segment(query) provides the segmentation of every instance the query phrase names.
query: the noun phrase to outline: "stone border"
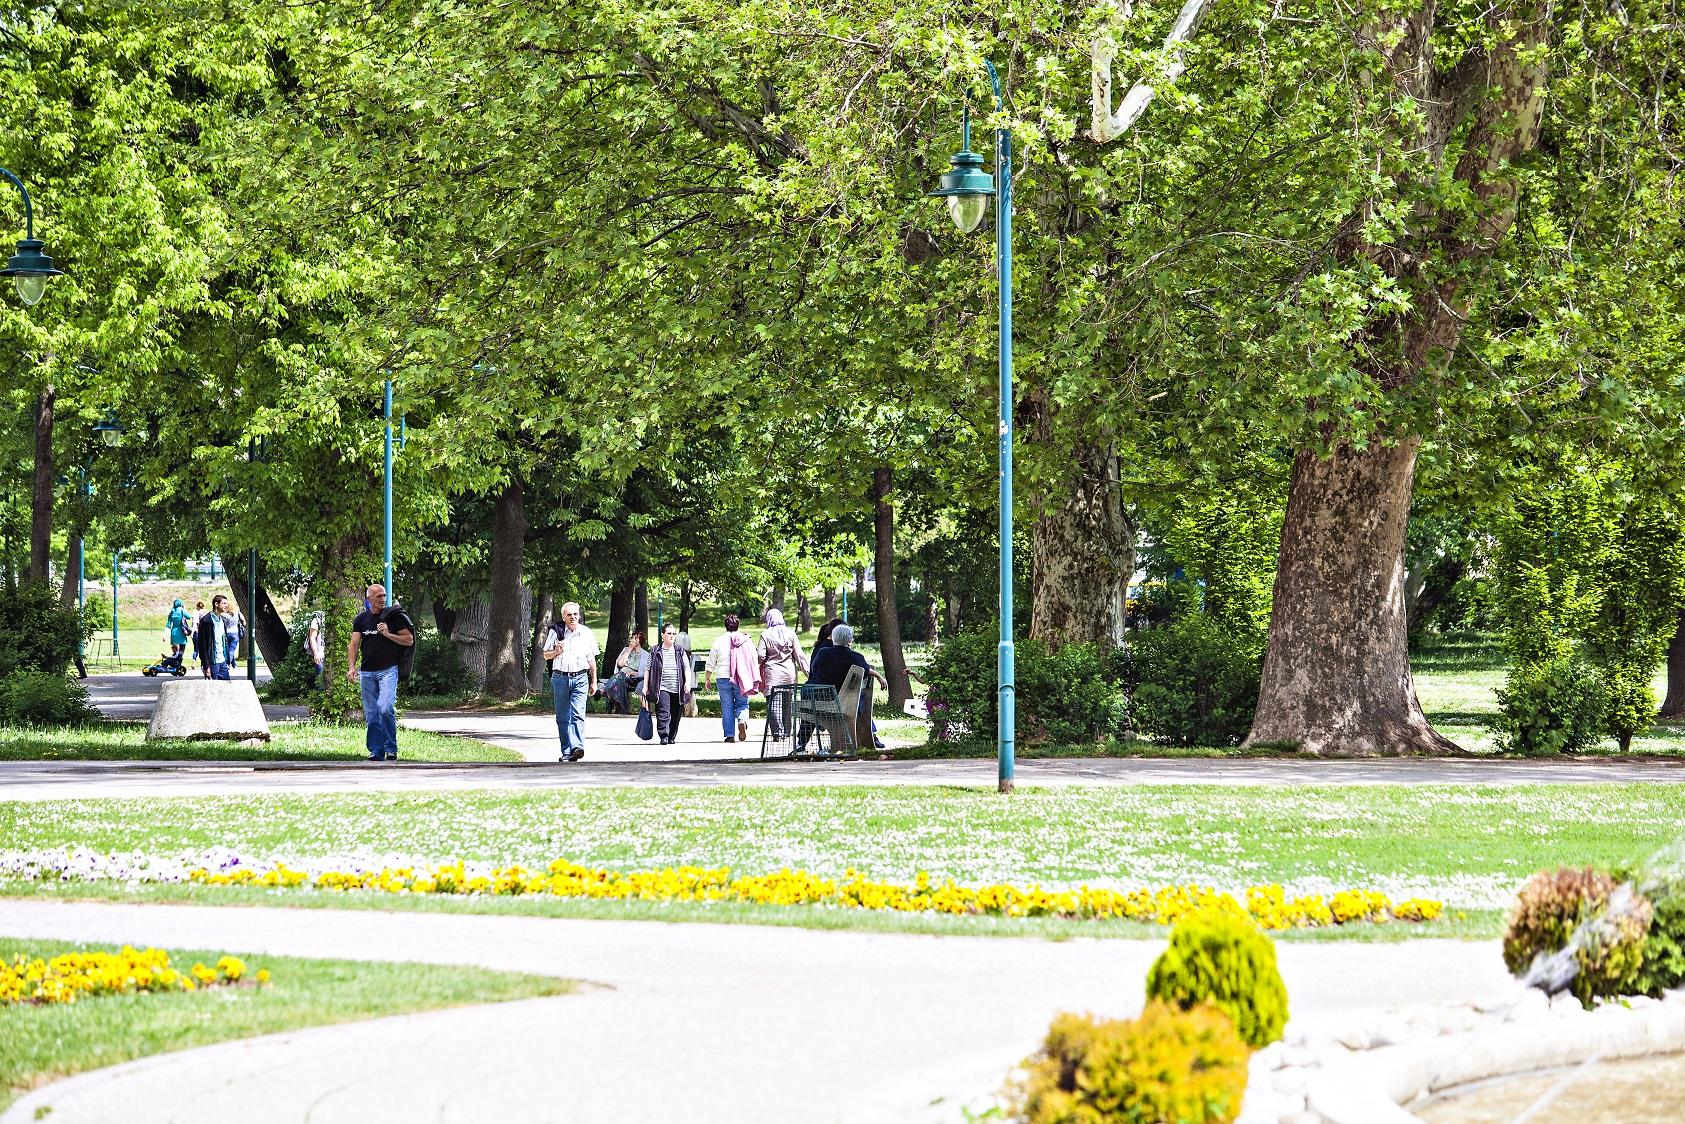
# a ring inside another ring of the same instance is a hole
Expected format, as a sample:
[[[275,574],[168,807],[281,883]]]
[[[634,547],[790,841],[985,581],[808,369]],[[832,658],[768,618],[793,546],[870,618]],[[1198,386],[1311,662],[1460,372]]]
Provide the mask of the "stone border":
[[[1547,999],[1540,991],[1530,990],[1469,1004],[1351,1013],[1292,1025],[1283,1040],[1255,1054],[1240,1124],[1419,1124],[1407,1107],[1426,1096],[1477,1081],[1581,1064],[1590,1058],[1626,1059],[1685,1051],[1685,991],[1672,992],[1662,999],[1640,997],[1606,1003],[1588,1012],[1569,996]]]

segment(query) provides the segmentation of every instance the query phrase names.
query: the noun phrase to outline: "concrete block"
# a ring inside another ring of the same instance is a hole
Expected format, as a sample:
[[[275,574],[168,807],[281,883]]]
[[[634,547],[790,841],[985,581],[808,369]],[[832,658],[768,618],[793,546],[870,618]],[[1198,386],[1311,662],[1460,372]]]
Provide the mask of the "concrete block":
[[[162,682],[149,725],[146,740],[170,739],[247,741],[253,739],[268,742],[270,732],[253,684],[246,680],[223,681],[189,677]]]

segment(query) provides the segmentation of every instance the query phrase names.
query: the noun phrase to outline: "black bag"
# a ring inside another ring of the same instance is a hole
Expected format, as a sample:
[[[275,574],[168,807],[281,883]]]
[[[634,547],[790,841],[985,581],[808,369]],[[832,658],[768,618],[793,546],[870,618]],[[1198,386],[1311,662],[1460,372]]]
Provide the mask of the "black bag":
[[[650,741],[654,736],[654,727],[653,720],[650,710],[646,707],[641,707],[636,723],[636,734],[642,741]]]
[[[417,643],[412,642],[410,645],[401,647],[397,665],[399,684],[405,684],[409,681],[413,668]],[[377,619],[377,623],[386,622],[392,613],[403,611],[401,606],[394,604],[386,608]],[[412,620],[409,630],[413,638],[418,639],[415,635],[415,628]]]

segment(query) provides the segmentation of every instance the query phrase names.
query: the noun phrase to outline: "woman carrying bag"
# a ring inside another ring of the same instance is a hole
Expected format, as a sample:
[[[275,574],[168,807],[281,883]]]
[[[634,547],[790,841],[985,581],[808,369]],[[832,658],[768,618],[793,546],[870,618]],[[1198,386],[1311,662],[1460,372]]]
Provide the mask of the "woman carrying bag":
[[[689,652],[675,643],[678,629],[669,623],[663,631],[661,646],[652,652],[649,667],[644,677],[643,699],[646,707],[654,713],[654,726],[662,745],[674,743],[685,707],[693,702],[694,678]]]

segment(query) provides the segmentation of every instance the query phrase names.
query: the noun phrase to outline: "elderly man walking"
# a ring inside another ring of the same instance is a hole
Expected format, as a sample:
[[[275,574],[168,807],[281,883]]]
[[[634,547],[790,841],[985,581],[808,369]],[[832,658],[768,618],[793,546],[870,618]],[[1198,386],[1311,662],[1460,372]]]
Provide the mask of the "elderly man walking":
[[[550,626],[543,655],[546,660],[553,661],[551,681],[555,713],[561,747],[559,761],[576,762],[584,757],[584,722],[588,698],[596,691],[599,650],[594,635],[581,621],[581,609],[577,603],[569,602],[562,606],[559,620]]]
[[[347,681],[360,683],[366,730],[366,747],[370,761],[396,761],[398,756],[396,729],[395,702],[399,662],[404,650],[415,643],[414,623],[399,606],[386,607],[387,591],[383,585],[373,583],[366,590],[367,609],[355,618],[347,651]]]

